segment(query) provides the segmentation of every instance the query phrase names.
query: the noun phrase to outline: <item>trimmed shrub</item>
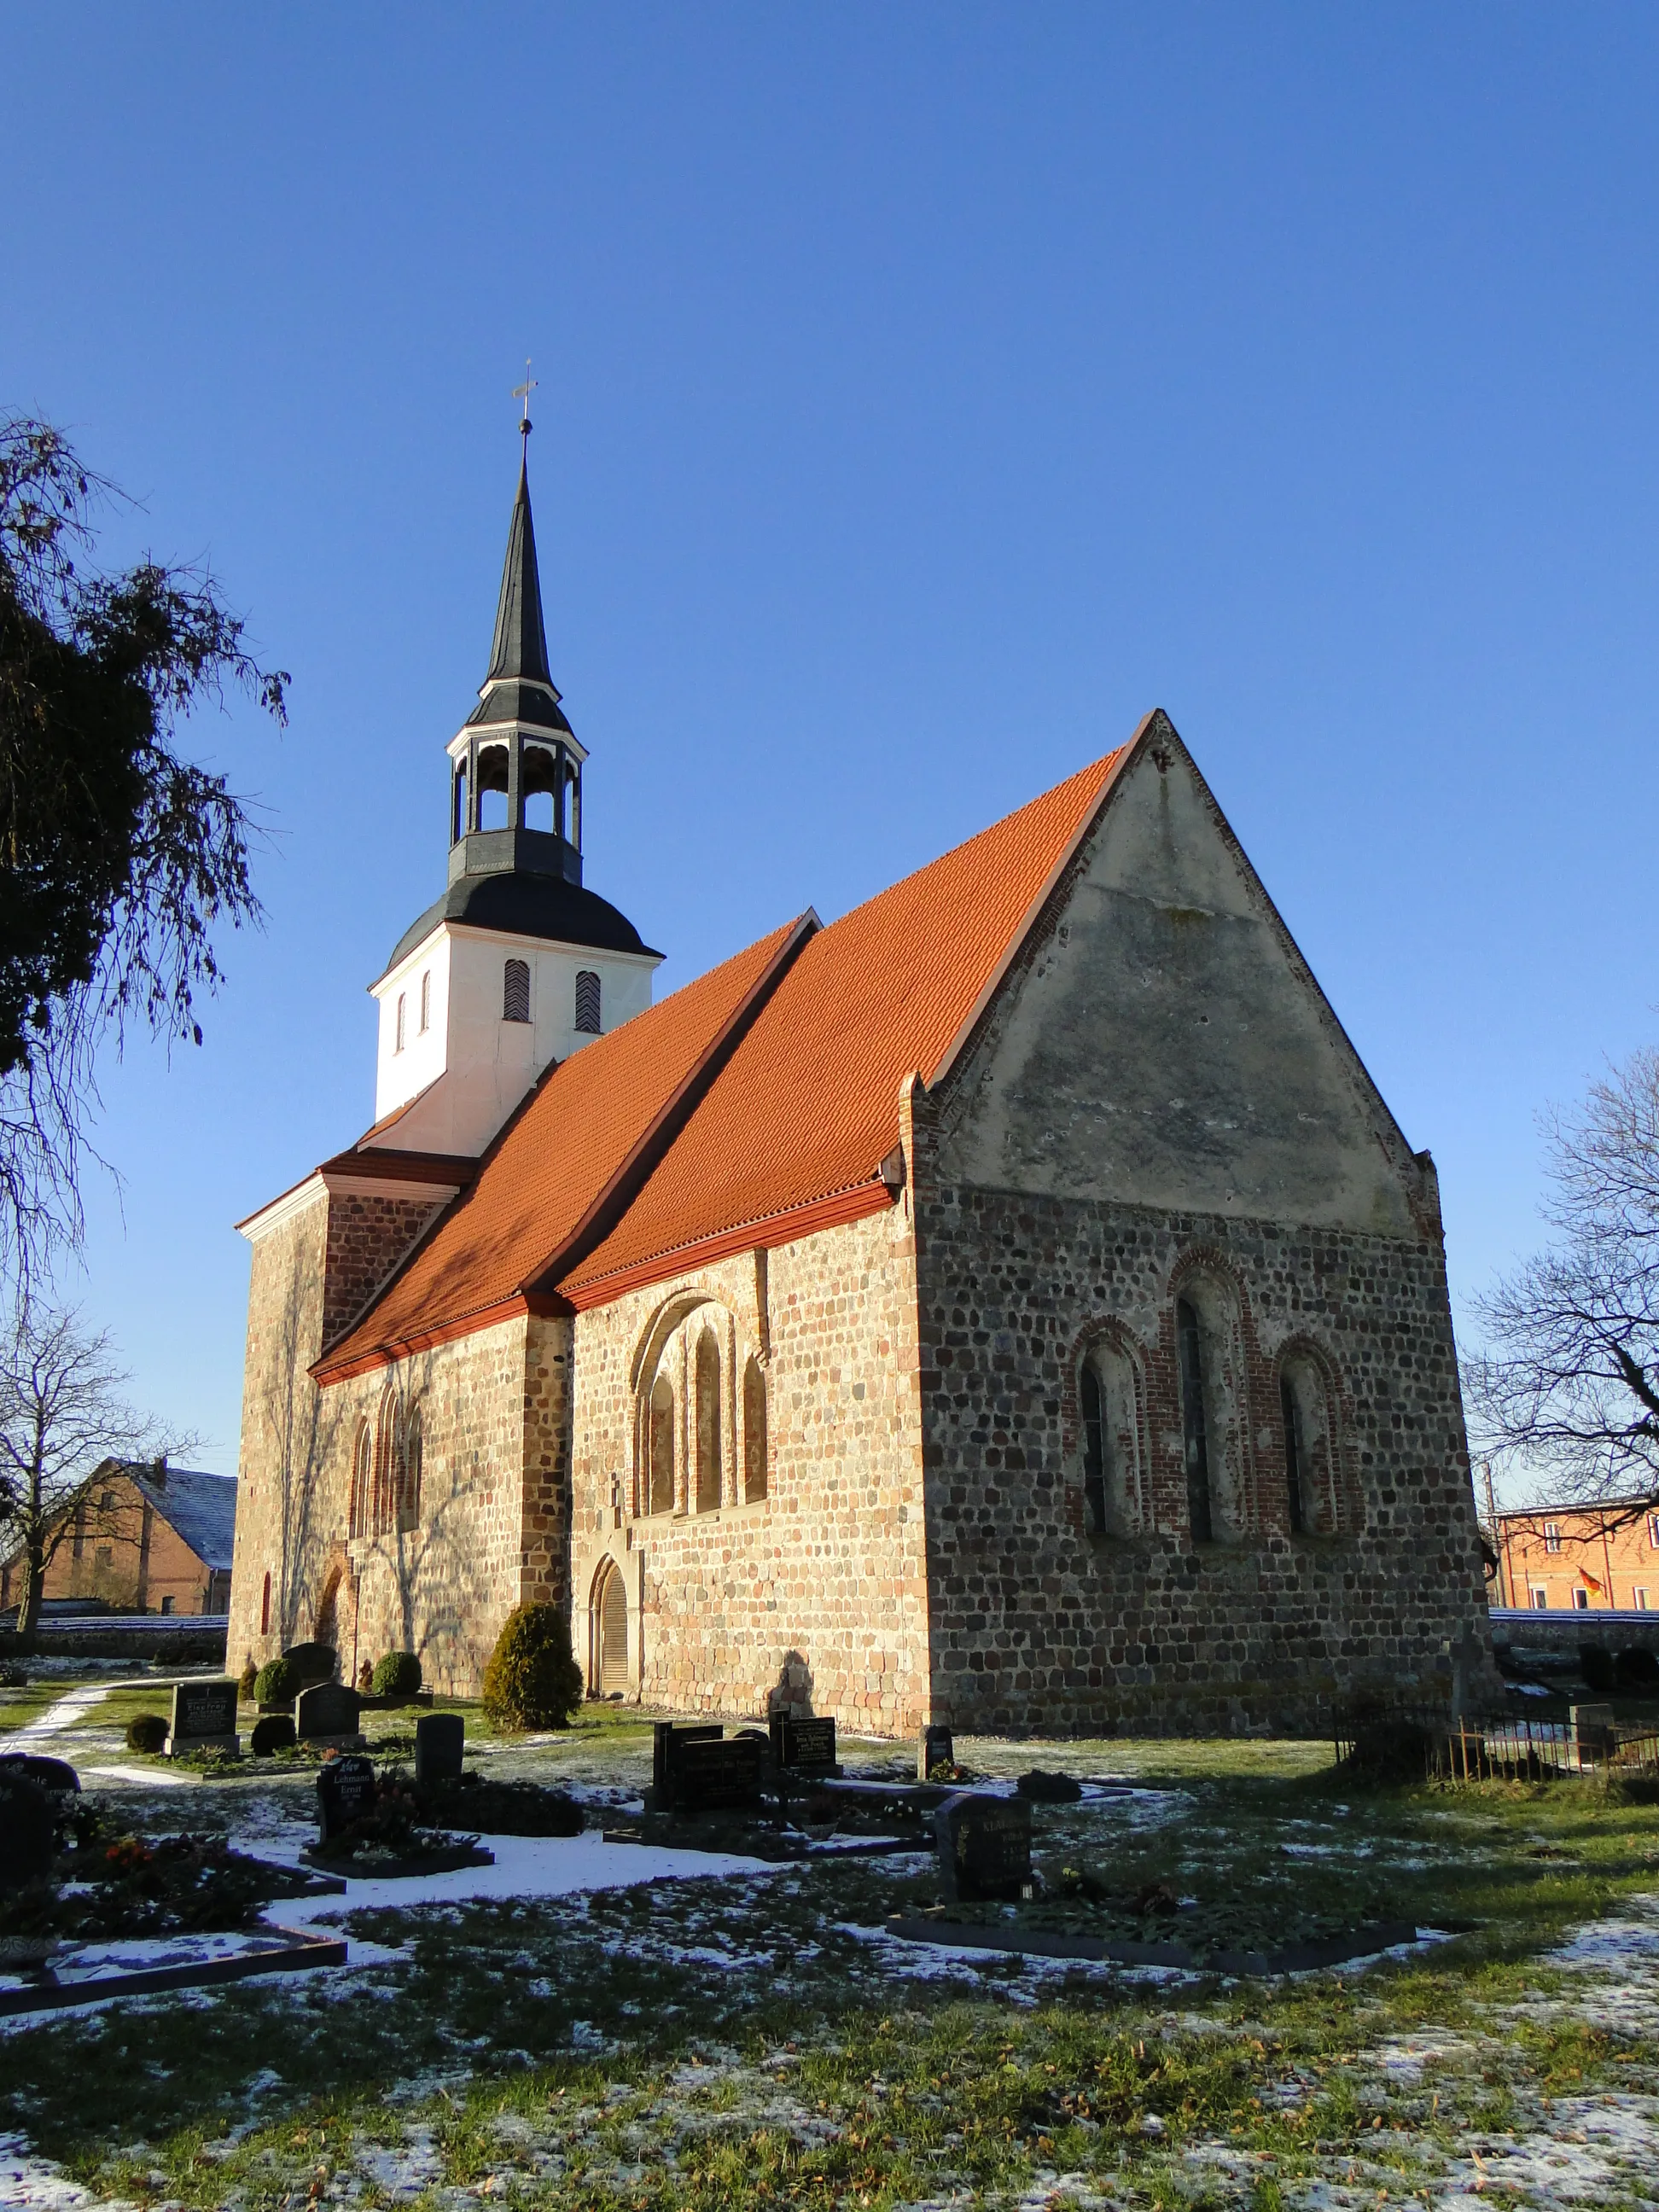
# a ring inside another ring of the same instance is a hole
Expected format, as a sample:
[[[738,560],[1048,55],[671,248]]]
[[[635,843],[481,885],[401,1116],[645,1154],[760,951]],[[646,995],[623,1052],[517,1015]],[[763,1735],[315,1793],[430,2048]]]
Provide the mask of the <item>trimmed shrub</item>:
[[[412,1698],[422,1687],[422,1672],[420,1660],[416,1655],[405,1651],[392,1651],[384,1655],[374,1667],[370,1686],[372,1694],[380,1697]]]
[[[1377,1714],[1361,1719],[1355,1726],[1352,1749],[1344,1770],[1352,1779],[1380,1786],[1409,1785],[1424,1782],[1434,1766],[1443,1740],[1421,1723],[1407,1717]]]
[[[1659,1687],[1659,1657],[1652,1650],[1641,1647],[1626,1647],[1618,1653],[1615,1662],[1615,1678],[1620,1686],[1634,1690]]]
[[[284,1713],[269,1713],[261,1716],[252,1729],[250,1740],[251,1750],[255,1756],[266,1756],[294,1747],[297,1741],[295,1723],[290,1715]]]
[[[262,1707],[291,1708],[302,1686],[296,1669],[287,1658],[279,1657],[270,1662],[258,1670],[254,1686],[256,1702]]]
[[[239,1679],[239,1703],[250,1704],[254,1702],[258,1670],[251,1654]]]
[[[511,1730],[562,1729],[582,1699],[583,1677],[572,1655],[568,1622],[562,1608],[548,1604],[521,1604],[508,1616],[488,1664],[483,1682],[483,1704],[486,1715],[495,1725]]]
[[[170,1731],[170,1723],[167,1717],[155,1713],[142,1713],[132,1717],[125,1732],[127,1747],[137,1752],[153,1754],[159,1753],[165,1748]]]
[[[1616,1680],[1615,1667],[1612,1653],[1606,1646],[1594,1644],[1582,1644],[1579,1648],[1579,1668],[1583,1679],[1591,1690],[1601,1693],[1614,1689]]]

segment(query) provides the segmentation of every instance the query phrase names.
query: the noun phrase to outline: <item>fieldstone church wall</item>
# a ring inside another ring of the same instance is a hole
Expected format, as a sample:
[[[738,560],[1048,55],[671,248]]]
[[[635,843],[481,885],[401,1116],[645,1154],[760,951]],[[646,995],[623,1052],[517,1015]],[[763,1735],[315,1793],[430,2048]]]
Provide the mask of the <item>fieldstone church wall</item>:
[[[1446,1643],[1486,1619],[1486,1599],[1439,1243],[1121,1209],[1054,1198],[942,1188],[927,1207],[921,1309],[934,1710],[962,1729],[1116,1733],[1314,1729],[1336,1698],[1375,1687],[1394,1695],[1431,1692]],[[1248,1525],[1228,1540],[1194,1545],[1188,1521],[1174,1318],[1176,1281],[1193,1262],[1237,1285],[1242,1322],[1241,1443],[1249,1480]],[[1152,1526],[1134,1535],[1087,1534],[1077,1375],[1091,1333],[1112,1317],[1140,1355]],[[1332,1376],[1341,1523],[1333,1534],[1291,1534],[1278,1355],[1291,1341],[1323,1351]]]
[[[630,1692],[662,1708],[751,1719],[778,1704],[834,1717],[845,1728],[902,1735],[918,1727],[928,1698],[927,1631],[918,1407],[913,1238],[902,1207],[761,1254],[749,1252],[575,1317],[574,1555],[578,1658],[592,1672],[597,1634],[588,1610],[608,1560],[629,1589]],[[657,1337],[702,1311],[718,1333],[726,1381],[720,1504],[700,1513],[683,1480],[672,1512],[649,1513],[635,1407],[648,1394]],[[739,1379],[751,1354],[765,1376],[768,1435],[767,1496],[744,1499]]]

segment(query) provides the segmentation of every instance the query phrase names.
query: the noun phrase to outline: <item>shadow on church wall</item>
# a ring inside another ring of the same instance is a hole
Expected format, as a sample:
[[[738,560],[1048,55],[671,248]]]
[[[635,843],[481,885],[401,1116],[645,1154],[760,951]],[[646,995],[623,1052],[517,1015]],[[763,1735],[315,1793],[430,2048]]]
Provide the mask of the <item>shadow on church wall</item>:
[[[275,1323],[261,1390],[260,1418],[270,1445],[270,1480],[275,1512],[277,1556],[272,1626],[283,1647],[303,1639],[308,1592],[315,1592],[328,1548],[336,1532],[328,1507],[328,1473],[337,1446],[342,1416],[311,1379],[307,1369],[314,1353],[315,1293],[307,1294],[303,1252],[295,1251]]]
[[[782,1714],[796,1719],[813,1717],[813,1675],[808,1661],[799,1650],[791,1650],[784,1658],[776,1684],[769,1693],[767,1702],[768,1714]]]

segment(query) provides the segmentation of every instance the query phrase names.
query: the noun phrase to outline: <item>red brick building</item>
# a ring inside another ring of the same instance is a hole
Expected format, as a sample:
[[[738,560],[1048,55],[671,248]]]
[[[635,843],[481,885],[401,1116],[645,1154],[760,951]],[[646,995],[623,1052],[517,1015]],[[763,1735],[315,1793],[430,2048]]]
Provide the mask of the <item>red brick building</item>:
[[[1659,1511],[1641,1501],[1601,1505],[1542,1507],[1505,1512],[1496,1518],[1501,1604],[1531,1609],[1589,1611],[1622,1609],[1659,1612]]]
[[[472,1689],[507,1611],[524,1599],[566,1605],[592,1688],[738,1717],[782,1701],[893,1735],[936,1717],[965,1727],[1097,1729],[1310,1725],[1333,1697],[1364,1687],[1431,1691],[1449,1641],[1487,1622],[1431,1162],[1400,1132],[1169,719],[1150,714],[1129,743],[828,927],[810,910],[654,1006],[652,951],[581,879],[581,751],[549,675],[526,483],[521,476],[489,668],[476,712],[451,744],[449,889],[400,940],[381,979],[377,1120],[366,1135],[243,1224],[253,1249],[230,1664],[313,1634],[337,1641],[349,1666],[407,1646],[437,1684]]]
[[[236,1478],[165,1466],[134,1466],[111,1459],[95,1470],[64,1518],[70,1524],[46,1569],[42,1595],[47,1602],[94,1598],[112,1611],[205,1615],[228,1613],[238,1492]],[[22,1558],[15,1555],[0,1562],[0,1613],[17,1606],[22,1578]]]

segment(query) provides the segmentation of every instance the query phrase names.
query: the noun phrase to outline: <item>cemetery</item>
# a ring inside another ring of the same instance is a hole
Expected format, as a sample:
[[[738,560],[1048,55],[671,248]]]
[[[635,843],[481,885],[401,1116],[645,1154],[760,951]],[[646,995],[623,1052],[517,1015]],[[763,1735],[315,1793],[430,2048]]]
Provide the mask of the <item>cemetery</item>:
[[[454,1700],[325,1702],[283,1750],[255,1753],[258,1703],[206,1674],[171,1685],[69,1677],[45,1705],[27,1683],[0,1691],[0,2051],[28,2137],[0,2137],[0,2197],[185,2206],[475,2202],[480,2191],[527,2204],[907,2205],[950,2201],[1295,2205],[1316,2186],[1425,2207],[1489,2173],[1528,2203],[1527,2176],[1588,2175],[1615,2203],[1651,2167],[1659,2096],[1659,1803],[1587,1712],[1581,1765],[1549,1779],[1370,1778],[1331,1744],[1304,1741],[1008,1741],[940,1732],[910,1744],[850,1737],[809,1715],[762,1715],[751,1727],[586,1705],[565,1731],[511,1735]],[[155,1751],[129,1747],[134,1717],[168,1719]]]

